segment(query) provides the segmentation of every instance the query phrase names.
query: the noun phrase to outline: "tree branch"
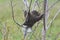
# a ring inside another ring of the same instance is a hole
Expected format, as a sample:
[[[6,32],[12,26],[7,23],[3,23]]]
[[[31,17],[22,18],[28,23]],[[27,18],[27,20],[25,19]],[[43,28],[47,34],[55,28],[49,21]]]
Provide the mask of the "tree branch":
[[[56,13],[53,18],[49,23],[47,29],[47,31],[49,27],[50,27],[52,23],[58,15],[60,11],[60,8]]]
[[[47,10],[46,12],[47,12],[53,8],[60,0],[55,0],[57,1],[52,4],[51,5]],[[43,0],[42,2],[44,2]],[[41,8],[41,10],[42,10],[42,9]],[[49,16],[48,15],[48,17],[49,17]]]
[[[36,5],[39,9],[40,12],[40,5],[43,1],[39,3],[39,1],[37,0],[35,0],[32,7],[32,10],[36,10]]]
[[[32,7],[32,11],[36,9],[37,4],[38,0],[35,0],[33,6]]]
[[[29,5],[29,4],[27,0],[23,0],[23,2],[25,6],[25,7],[28,11]]]
[[[46,13],[47,9],[47,4],[48,0],[44,0],[44,12],[43,10],[44,14],[43,24],[44,26],[42,32],[42,40],[46,40],[46,33],[47,21],[47,17],[46,19],[47,15],[47,11]]]
[[[14,12],[12,2],[12,0],[10,0],[11,4],[12,16],[14,22],[21,27],[23,26],[17,22],[16,21],[14,17]]]
[[[46,12],[47,12],[52,9],[54,5],[60,1],[60,0],[58,0],[52,4],[47,10]],[[48,29],[48,25],[46,28]],[[48,12],[48,14],[49,14],[49,13]]]
[[[47,10],[47,12],[52,8],[53,8],[55,4],[59,2],[60,0],[55,0],[57,1],[53,3]]]

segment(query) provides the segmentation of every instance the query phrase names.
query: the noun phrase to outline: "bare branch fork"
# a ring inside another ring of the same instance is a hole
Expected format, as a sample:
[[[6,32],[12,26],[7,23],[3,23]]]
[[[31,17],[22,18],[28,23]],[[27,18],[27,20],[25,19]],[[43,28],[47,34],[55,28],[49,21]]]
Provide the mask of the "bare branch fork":
[[[12,0],[10,0],[11,4],[12,16],[14,22],[21,27],[23,26],[17,22],[16,21],[14,17],[14,13],[13,4]]]

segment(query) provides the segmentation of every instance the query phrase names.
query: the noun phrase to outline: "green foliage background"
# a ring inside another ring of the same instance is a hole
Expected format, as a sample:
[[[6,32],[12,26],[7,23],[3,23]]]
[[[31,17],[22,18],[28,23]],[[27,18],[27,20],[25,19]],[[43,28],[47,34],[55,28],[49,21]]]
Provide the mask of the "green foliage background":
[[[8,38],[7,40],[22,40],[23,39],[23,35],[21,29],[21,27],[20,27],[13,22],[12,17],[11,11],[10,0],[0,0],[0,40],[3,40],[4,37],[3,36],[4,33],[3,32],[4,28],[3,30],[4,26],[5,23],[6,25],[7,35],[5,35],[9,37]],[[55,40],[56,35],[59,33],[60,33],[60,14],[59,14],[54,21],[49,29],[48,29],[46,37],[47,37],[47,40]],[[24,18],[22,9],[24,9],[24,6],[22,0],[13,0],[14,9],[15,17],[16,21],[21,24],[24,22]],[[41,34],[41,30],[43,25],[42,24],[41,22],[38,26],[40,27],[36,28],[36,31],[35,32],[30,39],[31,40],[36,40],[36,36],[40,39],[38,40],[40,40]],[[60,2],[56,4],[49,12],[50,14],[48,23],[51,19],[52,19],[54,15],[60,7]],[[48,0],[49,4],[49,8],[50,6],[50,5],[56,1],[57,0]],[[56,39],[59,40],[60,40],[60,36]],[[40,2],[44,0],[39,0]],[[35,26],[37,24],[33,25]],[[34,30],[34,26],[33,29]],[[35,36],[33,36],[34,34]],[[42,8],[42,7],[41,6],[41,8]],[[8,30],[9,30],[9,31],[8,32]],[[39,35],[38,36],[38,34],[39,34]]]

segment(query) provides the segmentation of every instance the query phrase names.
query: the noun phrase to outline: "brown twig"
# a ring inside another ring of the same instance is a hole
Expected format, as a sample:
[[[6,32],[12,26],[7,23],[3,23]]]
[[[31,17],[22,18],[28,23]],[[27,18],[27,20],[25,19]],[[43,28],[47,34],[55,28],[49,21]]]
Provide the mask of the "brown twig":
[[[16,21],[14,17],[14,11],[13,7],[12,3],[13,4],[12,0],[10,0],[11,4],[11,6],[12,16],[13,20],[18,26],[22,27],[22,25],[17,22]]]

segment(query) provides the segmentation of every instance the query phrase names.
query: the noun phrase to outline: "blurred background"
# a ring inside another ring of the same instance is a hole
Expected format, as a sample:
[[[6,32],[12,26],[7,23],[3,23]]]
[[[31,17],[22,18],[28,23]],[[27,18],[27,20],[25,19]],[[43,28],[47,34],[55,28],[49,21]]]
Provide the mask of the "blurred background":
[[[11,7],[11,5],[10,0],[0,0],[0,40],[22,40],[23,38],[23,34],[21,28],[22,27],[20,27],[16,24],[14,22],[12,18]],[[52,23],[51,27],[47,30],[46,36],[46,40],[60,40],[60,12],[58,15]],[[22,0],[13,0],[14,13],[15,19],[18,23],[23,24],[24,20],[25,20],[23,11],[22,10],[24,9],[24,5]],[[37,26],[37,22],[33,27],[33,31],[34,29],[36,30],[35,31],[35,32],[30,34],[30,35],[26,37],[26,40],[41,40],[41,33],[43,25],[41,21],[39,22],[41,23],[39,23],[37,28],[36,29],[35,28],[36,24]],[[48,23],[51,21],[58,10],[59,8],[60,10],[60,1],[56,3],[52,9],[50,9],[48,13],[50,13],[50,15],[48,19]],[[42,1],[44,0],[38,0],[40,4],[40,12],[44,13],[42,12],[43,10],[43,2]],[[57,1],[55,0],[48,0],[48,8],[55,2]],[[35,0],[33,0],[32,5],[34,1]],[[31,1],[29,0],[28,0],[29,2]],[[37,10],[39,10],[38,7]],[[41,4],[41,2],[42,2],[42,3]],[[29,38],[31,39],[28,39]]]

